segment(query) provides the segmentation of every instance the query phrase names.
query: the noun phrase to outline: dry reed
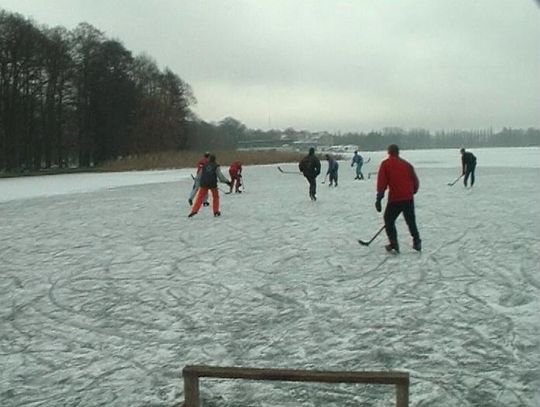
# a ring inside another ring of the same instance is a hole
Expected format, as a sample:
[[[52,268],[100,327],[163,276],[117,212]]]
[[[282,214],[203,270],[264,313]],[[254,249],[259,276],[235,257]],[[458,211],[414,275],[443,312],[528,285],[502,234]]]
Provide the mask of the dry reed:
[[[147,170],[158,169],[169,169],[190,168],[195,166],[197,162],[202,156],[204,152],[188,151],[179,151],[177,152],[168,152],[154,153],[135,156],[124,157],[118,160],[105,162],[98,166],[99,170],[110,171]],[[244,165],[268,164],[290,162],[299,162],[306,153],[284,151],[278,150],[226,150],[212,152],[216,157],[219,164],[224,166],[228,166],[234,161],[239,160]]]

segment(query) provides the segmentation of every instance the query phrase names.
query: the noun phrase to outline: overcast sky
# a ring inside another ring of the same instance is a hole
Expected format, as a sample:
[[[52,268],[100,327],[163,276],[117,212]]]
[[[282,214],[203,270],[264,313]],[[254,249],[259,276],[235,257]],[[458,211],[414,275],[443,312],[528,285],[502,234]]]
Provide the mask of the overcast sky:
[[[467,128],[540,127],[540,6],[532,0],[182,0],[0,0],[0,8],[20,13],[48,26],[61,25],[71,29],[84,20],[112,37],[121,40],[134,54],[145,53],[153,57],[162,68],[167,66],[192,86],[198,102],[194,109],[203,120],[217,121],[229,115],[254,128],[287,128],[336,131],[360,131],[392,126],[438,129]]]

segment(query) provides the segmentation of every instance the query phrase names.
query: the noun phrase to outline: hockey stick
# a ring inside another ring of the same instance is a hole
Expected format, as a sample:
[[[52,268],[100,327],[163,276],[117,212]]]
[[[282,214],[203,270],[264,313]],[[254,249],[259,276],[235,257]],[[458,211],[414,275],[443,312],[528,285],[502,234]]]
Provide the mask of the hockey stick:
[[[241,193],[244,192],[245,188],[244,183],[244,179],[242,175],[240,173],[238,181],[238,187],[236,191],[237,192]]]
[[[246,190],[246,184],[244,182],[244,178],[241,173],[240,176],[240,185],[238,185],[238,192],[245,192]],[[239,189],[242,188],[242,190]]]
[[[284,170],[279,166],[277,166],[277,168],[281,173],[288,174],[294,174],[301,175],[301,173],[300,172],[292,171],[288,171]]]
[[[238,186],[238,190],[235,191],[238,193],[240,193],[245,192],[244,179],[241,175],[240,177],[240,185]],[[232,185],[230,191],[224,192],[222,193],[227,194],[231,194],[233,191],[233,187]],[[239,189],[242,188],[241,190]]]
[[[371,175],[375,175],[379,173],[376,172],[368,172],[368,179],[370,179]]]
[[[376,238],[385,228],[385,226],[383,225],[372,238],[368,241],[367,242],[362,240],[358,240],[358,243],[364,246],[369,246]]]
[[[461,174],[457,179],[452,182],[447,184],[448,186],[452,186],[458,182],[464,175],[465,174]]]
[[[240,176],[240,184],[239,189],[240,187],[242,188],[240,192],[245,192],[245,184],[244,177],[242,176]]]
[[[328,175],[329,174],[325,175],[325,177],[323,181],[320,183],[325,184],[327,177],[328,179]]]

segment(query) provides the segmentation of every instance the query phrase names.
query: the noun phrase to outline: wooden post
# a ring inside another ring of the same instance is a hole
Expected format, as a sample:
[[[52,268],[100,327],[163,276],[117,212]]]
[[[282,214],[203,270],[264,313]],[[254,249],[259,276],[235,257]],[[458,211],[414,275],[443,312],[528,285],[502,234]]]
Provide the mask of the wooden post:
[[[199,388],[199,379],[197,375],[192,373],[188,373],[184,371],[183,373],[184,379],[184,407],[200,407]]]
[[[408,407],[409,405],[409,392],[408,383],[406,384],[396,384],[396,407]]]

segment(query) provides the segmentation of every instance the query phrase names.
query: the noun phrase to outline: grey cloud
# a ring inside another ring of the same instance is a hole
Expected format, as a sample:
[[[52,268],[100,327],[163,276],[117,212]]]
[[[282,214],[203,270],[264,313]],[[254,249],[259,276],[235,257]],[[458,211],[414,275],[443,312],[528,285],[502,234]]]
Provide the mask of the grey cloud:
[[[499,0],[399,0],[334,1],[218,0],[153,1],[127,0],[112,2],[104,0],[2,0],[2,7],[28,15],[45,24],[73,26],[80,21],[86,21],[123,41],[129,49],[150,54],[162,65],[167,65],[192,85],[198,100],[197,113],[206,120],[218,120],[230,114],[252,127],[289,127],[336,130],[362,130],[389,125],[436,128],[451,127],[516,127],[539,126],[540,122],[540,39],[539,8],[533,1]]]

